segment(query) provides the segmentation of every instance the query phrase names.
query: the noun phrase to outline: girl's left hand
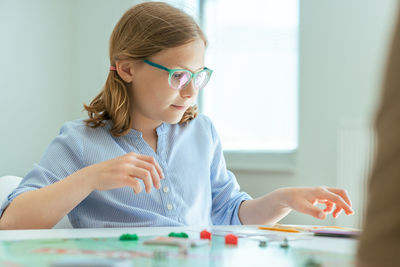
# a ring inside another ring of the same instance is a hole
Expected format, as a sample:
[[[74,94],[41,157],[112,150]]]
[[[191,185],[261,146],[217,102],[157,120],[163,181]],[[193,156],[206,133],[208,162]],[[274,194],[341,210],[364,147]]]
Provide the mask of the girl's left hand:
[[[327,214],[333,212],[332,216],[336,219],[343,209],[348,216],[354,213],[350,199],[346,190],[328,187],[311,187],[309,188],[295,187],[293,188],[280,188],[284,191],[283,203],[289,208],[312,216],[319,219],[325,219]],[[320,204],[325,204],[325,210],[313,205]]]

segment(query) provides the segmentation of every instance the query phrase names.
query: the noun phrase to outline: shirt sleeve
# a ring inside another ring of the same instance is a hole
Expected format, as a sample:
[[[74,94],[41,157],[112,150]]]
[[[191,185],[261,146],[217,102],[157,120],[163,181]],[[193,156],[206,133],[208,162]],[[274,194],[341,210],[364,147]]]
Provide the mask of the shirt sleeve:
[[[46,150],[42,158],[38,164],[34,164],[33,168],[22,180],[18,187],[11,192],[4,200],[0,208],[0,217],[4,210],[16,197],[25,192],[38,189],[57,182],[75,172],[82,167],[81,157],[82,153],[82,147],[78,141],[74,132],[68,125],[64,125],[61,129],[59,134],[50,144]]]
[[[246,200],[252,199],[246,192],[240,192],[240,187],[233,173],[227,170],[220,139],[212,123],[211,124],[211,128],[214,145],[214,153],[211,165],[211,176],[212,198],[212,211],[211,218],[214,225],[240,225],[241,223],[238,214],[239,208],[242,202]]]

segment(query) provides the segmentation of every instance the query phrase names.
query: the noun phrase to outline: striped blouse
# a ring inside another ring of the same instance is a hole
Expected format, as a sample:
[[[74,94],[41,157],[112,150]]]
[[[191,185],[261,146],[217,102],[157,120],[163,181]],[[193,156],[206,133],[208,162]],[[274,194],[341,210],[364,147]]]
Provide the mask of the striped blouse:
[[[42,158],[24,178],[20,184],[5,200],[0,209],[0,215],[13,199],[20,194],[30,190],[34,190],[56,182],[87,166],[104,161],[132,152],[148,155],[154,157],[162,168],[165,178],[161,180],[161,186],[159,190],[152,188],[150,194],[143,191],[135,195],[130,187],[125,187],[104,191],[93,191],[67,215],[73,227],[82,228],[115,227],[158,226],[208,225],[241,224],[237,213],[241,202],[252,198],[247,194],[241,191],[235,177],[226,167],[220,140],[218,135],[210,119],[204,115],[200,115],[187,124],[172,124],[162,123],[156,130],[158,136],[157,153],[143,140],[141,132],[132,129],[126,136],[115,137],[110,134],[111,122],[107,122],[105,126],[94,129],[86,126],[82,119],[65,123],[62,127],[60,133],[47,148]]]

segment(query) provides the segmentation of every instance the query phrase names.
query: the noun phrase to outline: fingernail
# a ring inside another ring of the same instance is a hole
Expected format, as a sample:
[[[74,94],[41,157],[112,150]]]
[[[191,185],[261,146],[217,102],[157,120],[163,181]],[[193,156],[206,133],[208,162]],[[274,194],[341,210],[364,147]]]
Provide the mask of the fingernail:
[[[341,214],[342,210],[341,210],[337,212],[334,217],[335,219]]]

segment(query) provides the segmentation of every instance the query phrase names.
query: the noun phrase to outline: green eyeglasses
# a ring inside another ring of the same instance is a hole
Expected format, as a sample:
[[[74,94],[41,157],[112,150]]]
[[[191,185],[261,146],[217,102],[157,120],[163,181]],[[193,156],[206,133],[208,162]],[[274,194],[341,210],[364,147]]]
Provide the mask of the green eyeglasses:
[[[199,90],[205,87],[209,80],[213,72],[211,69],[205,68],[193,74],[191,71],[183,69],[171,69],[150,61],[148,60],[142,60],[147,64],[160,69],[167,71],[169,74],[168,82],[171,87],[177,90],[180,90],[187,86],[193,79],[194,81],[194,87]]]

